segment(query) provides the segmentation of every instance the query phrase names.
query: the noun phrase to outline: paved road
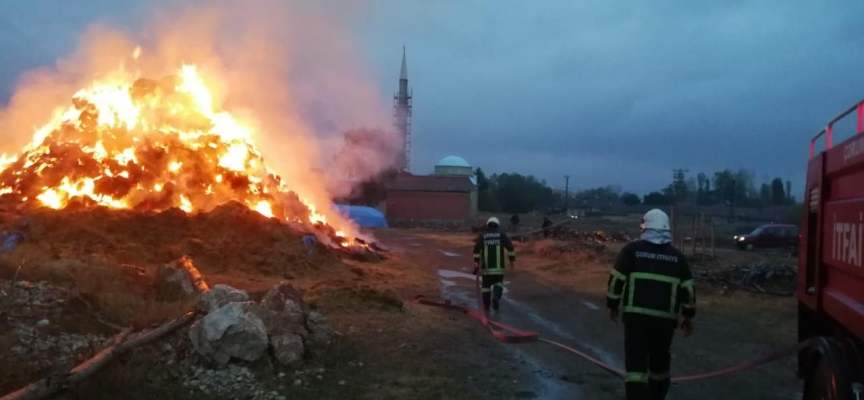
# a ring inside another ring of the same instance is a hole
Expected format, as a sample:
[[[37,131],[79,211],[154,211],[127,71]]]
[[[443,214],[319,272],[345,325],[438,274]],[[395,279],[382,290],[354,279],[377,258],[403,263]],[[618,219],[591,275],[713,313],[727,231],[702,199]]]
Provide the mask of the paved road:
[[[606,319],[604,299],[571,291],[566,288],[545,286],[516,271],[509,274],[505,283],[505,293],[501,311],[491,317],[519,329],[539,332],[542,337],[558,341],[579,349],[617,368],[623,369],[623,327]],[[502,344],[502,351],[509,352],[525,360],[526,370],[521,373],[530,375],[540,399],[573,399],[610,400],[623,398],[623,384],[620,379],[566,351],[544,343]],[[469,249],[439,243],[417,236],[407,235],[385,241],[397,251],[410,254],[421,265],[437,273],[441,282],[441,297],[471,308],[477,308]],[[800,399],[800,393],[793,376],[782,379],[763,376],[757,371],[702,382],[675,385],[667,399],[671,400],[694,399],[772,399],[783,400]],[[706,344],[703,339],[698,343],[699,351],[691,351],[685,347],[693,341],[676,337],[676,346],[685,350],[673,352],[673,375],[711,370],[730,365],[723,357],[725,343]],[[747,351],[736,351],[747,357],[753,356]],[[769,349],[754,348],[757,353]]]

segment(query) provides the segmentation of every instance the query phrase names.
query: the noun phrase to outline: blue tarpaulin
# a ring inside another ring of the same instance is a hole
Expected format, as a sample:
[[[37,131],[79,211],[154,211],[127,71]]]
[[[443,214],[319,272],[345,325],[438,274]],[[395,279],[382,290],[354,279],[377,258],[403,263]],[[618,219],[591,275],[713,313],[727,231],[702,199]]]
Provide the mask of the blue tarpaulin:
[[[14,249],[25,239],[25,235],[20,232],[14,231],[12,232],[4,232],[0,233],[0,240],[2,240],[2,245],[0,245],[0,253],[10,251]]]
[[[370,207],[362,206],[340,205],[335,205],[335,207],[339,212],[352,220],[359,226],[365,228],[388,228],[389,226],[385,217],[379,210]]]

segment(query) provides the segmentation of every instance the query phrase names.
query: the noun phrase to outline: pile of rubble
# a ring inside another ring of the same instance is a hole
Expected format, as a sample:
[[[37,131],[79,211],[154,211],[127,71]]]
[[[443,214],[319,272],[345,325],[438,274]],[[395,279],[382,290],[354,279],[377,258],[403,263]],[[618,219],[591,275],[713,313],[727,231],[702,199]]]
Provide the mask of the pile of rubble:
[[[747,265],[731,265],[725,268],[696,271],[696,278],[705,281],[714,282],[733,286],[739,289],[759,293],[787,296],[794,294],[797,275],[797,268],[783,264],[772,264],[765,261],[761,261]],[[728,289],[728,285],[723,288]]]
[[[55,317],[60,318],[68,302],[68,292],[64,289],[45,282],[12,281],[2,280],[0,284],[0,317],[5,317],[1,322],[6,324],[5,333],[17,337],[18,341],[11,348],[12,355],[21,360],[26,360],[32,368],[42,370],[66,366],[71,367],[81,359],[92,354],[97,349],[104,345],[108,337],[100,334],[86,333],[70,333],[64,332],[54,333],[56,321]]]
[[[87,359],[103,349],[117,349],[118,355],[130,349],[134,357],[161,366],[152,370],[153,378],[163,382],[179,384],[190,391],[204,394],[262,400],[277,400],[286,398],[266,384],[264,378],[276,376],[295,386],[306,384],[300,377],[310,375],[319,380],[325,371],[309,369],[307,363],[324,355],[339,334],[330,327],[325,316],[309,309],[300,292],[287,282],[281,282],[262,294],[251,294],[224,284],[209,287],[189,258],[181,258],[160,268],[156,285],[164,300],[180,300],[197,298],[196,309],[184,317],[129,336],[130,328],[118,327],[120,333],[113,337],[91,329],[89,333],[68,333],[55,325],[54,318],[77,318],[68,314],[80,292],[44,282],[0,281],[0,327],[17,341],[7,356],[26,365],[27,369],[49,374],[39,384],[49,388],[54,376],[77,378],[66,373],[72,369],[87,370],[94,365],[93,359]],[[143,345],[157,339],[161,340],[151,348]],[[284,378],[293,371],[295,378]],[[149,334],[153,339],[140,339]],[[178,329],[189,322],[188,328]]]
[[[447,232],[471,232],[474,228],[469,223],[461,221],[447,221],[443,220],[439,221],[425,220],[393,220],[389,222],[390,227],[394,228],[411,229],[418,229],[433,230]]]
[[[287,282],[282,282],[267,292],[260,302],[250,301],[247,293],[226,285],[216,285],[202,296],[199,309],[207,314],[191,326],[189,337],[195,351],[205,361],[217,367],[223,367],[233,360],[255,362],[270,354],[279,365],[293,369],[303,366],[305,357],[325,352],[336,333],[329,327],[324,316],[307,308],[300,293]]]
[[[628,242],[634,239],[624,232],[607,233],[602,231],[583,231],[575,230],[564,227],[561,227],[551,231],[550,237],[557,240],[580,241],[578,242],[599,244],[610,243],[617,243]]]
[[[562,242],[564,241],[558,241],[548,245],[538,246],[534,247],[534,253],[540,257],[549,258],[554,258],[563,255],[573,253],[586,253],[601,254],[605,252],[605,247],[603,244],[597,243],[574,241]]]
[[[190,327],[189,338],[195,351],[204,361],[217,367],[225,367],[232,359],[253,363],[270,354],[278,364],[291,369],[301,367],[305,356],[321,353],[327,349],[335,333],[329,326],[324,316],[309,309],[300,292],[287,282],[282,282],[272,288],[257,302],[252,300],[247,292],[225,285],[218,284],[210,288],[187,256],[159,267],[159,289],[163,296],[181,299],[199,295],[197,310],[203,316]]]
[[[280,397],[278,392],[272,393],[260,387],[253,372],[247,367],[232,364],[221,370],[209,369],[194,365],[187,365],[186,370],[186,378],[181,385],[192,393],[199,392],[205,395],[211,395],[224,396],[243,392],[254,395],[258,399],[268,398],[285,399],[284,395]]]
[[[0,280],[0,304],[10,304],[14,306],[19,306],[28,311],[32,308],[39,307],[62,306],[66,300],[66,291],[60,288],[50,285],[48,282],[42,281],[34,283],[22,280],[9,281],[5,280]]]

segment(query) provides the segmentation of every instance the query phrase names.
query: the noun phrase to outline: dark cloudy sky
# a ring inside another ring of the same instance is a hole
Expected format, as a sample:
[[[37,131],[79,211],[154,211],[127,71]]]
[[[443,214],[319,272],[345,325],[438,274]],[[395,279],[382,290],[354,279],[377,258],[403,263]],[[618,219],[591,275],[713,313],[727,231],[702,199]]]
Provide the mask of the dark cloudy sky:
[[[414,89],[414,172],[430,172],[436,160],[454,153],[489,172],[517,171],[545,178],[552,186],[563,186],[563,175],[570,174],[571,189],[613,184],[641,193],[667,185],[673,168],[686,168],[692,172],[744,167],[753,170],[756,179],[779,176],[792,180],[798,191],[803,180],[808,139],[836,114],[864,96],[864,2],[849,0],[653,1],[549,0],[545,1],[385,0],[371,1],[361,17],[346,23],[375,77],[384,102],[396,90],[402,44],[408,48],[410,86]],[[28,2],[4,2],[0,7],[0,50],[5,57],[0,69],[0,97],[7,99],[20,72],[39,65],[48,65],[74,49],[76,36],[95,19],[120,24],[135,19],[136,1],[83,1],[60,8],[57,1],[36,0]]]
[[[864,96],[864,2],[795,0],[753,1],[444,1],[430,2],[388,1],[389,17],[373,22],[364,34],[387,89],[395,89],[401,43],[408,47],[410,85],[414,88],[415,168],[427,171],[437,158],[455,153],[490,171],[522,171],[545,177],[550,184],[563,186],[563,174],[571,175],[571,188],[616,184],[642,193],[669,183],[672,168],[686,168],[694,172],[743,167],[753,169],[756,179],[779,175],[794,182],[799,191],[806,164],[808,140],[827,120]]]

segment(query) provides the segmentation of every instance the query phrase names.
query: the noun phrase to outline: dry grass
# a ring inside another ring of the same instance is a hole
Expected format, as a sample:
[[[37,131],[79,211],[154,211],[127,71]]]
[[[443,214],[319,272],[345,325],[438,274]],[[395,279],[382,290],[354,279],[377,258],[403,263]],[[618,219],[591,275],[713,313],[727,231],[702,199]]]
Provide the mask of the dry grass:
[[[573,248],[572,242],[565,242],[548,239],[517,244],[519,273],[526,273],[544,284],[566,287],[576,292],[600,296],[605,293],[608,274],[623,243],[611,243],[604,245],[600,251],[590,248],[571,251],[560,251]],[[795,321],[796,303],[795,297],[779,297],[739,291],[724,291],[717,285],[699,281],[698,286],[700,309],[723,314],[755,315],[757,324],[767,332],[773,327],[789,325],[790,320]],[[724,267],[733,264],[744,265],[763,261],[768,263],[793,265],[797,264],[797,259],[779,252],[748,252],[733,250],[718,251],[718,258],[701,263],[696,259],[691,260],[695,269]],[[459,235],[449,235],[440,234],[426,236],[444,243],[457,243],[464,239]],[[779,334],[786,337],[788,332]]]
[[[17,280],[38,281],[47,281],[56,286],[66,288],[70,300],[69,304],[71,315],[97,314],[110,323],[123,326],[144,327],[177,317],[190,308],[193,304],[188,301],[170,302],[157,301],[155,294],[155,269],[144,270],[144,275],[138,275],[140,270],[92,259],[78,260],[57,260],[23,264],[17,276]],[[15,275],[20,263],[7,257],[0,259],[0,278],[9,279]],[[78,318],[69,318],[71,326],[66,327],[79,331],[82,320]]]
[[[708,282],[698,281],[697,286],[699,314],[708,315],[710,319],[728,322],[730,318],[740,320],[727,328],[734,331],[736,326],[747,326],[768,342],[791,343],[796,340],[797,318],[797,301],[793,296],[783,297],[763,295],[742,291],[723,290],[720,286]],[[600,254],[589,251],[569,253],[550,259],[527,254],[522,259],[521,266],[537,279],[547,284],[565,286],[577,292],[600,297],[604,295],[609,272],[612,267],[616,252],[610,250]],[[794,262],[795,260],[781,255],[750,252],[735,252],[712,262],[706,267],[710,268],[727,265],[731,263],[746,264],[765,260],[769,262]],[[543,241],[535,243],[534,251],[555,245]]]

